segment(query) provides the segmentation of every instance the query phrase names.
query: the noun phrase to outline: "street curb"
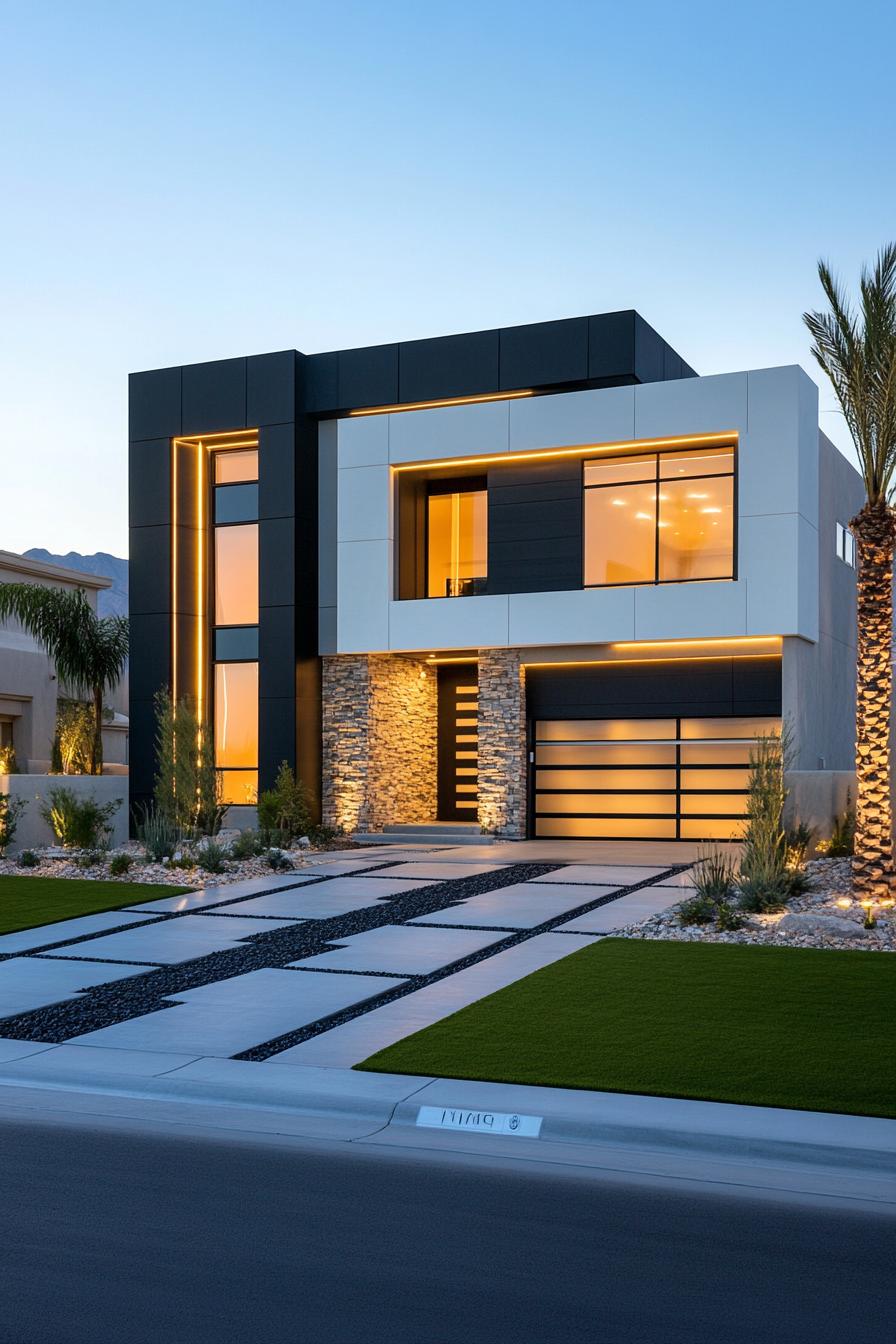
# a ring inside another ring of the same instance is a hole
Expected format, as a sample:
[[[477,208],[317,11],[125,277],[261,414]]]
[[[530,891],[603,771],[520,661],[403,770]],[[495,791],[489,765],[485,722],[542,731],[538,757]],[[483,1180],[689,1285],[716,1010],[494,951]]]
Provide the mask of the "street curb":
[[[495,1153],[505,1156],[517,1138],[532,1143],[621,1148],[793,1164],[896,1176],[896,1120],[682,1099],[492,1083],[205,1057],[150,1057],[99,1047],[16,1042],[22,1053],[0,1063],[0,1090],[22,1088],[83,1093],[280,1113],[301,1120],[334,1125],[334,1136],[352,1140],[387,1131],[403,1141],[427,1142],[436,1133],[462,1144],[475,1135],[479,1152],[490,1135],[503,1138]]]

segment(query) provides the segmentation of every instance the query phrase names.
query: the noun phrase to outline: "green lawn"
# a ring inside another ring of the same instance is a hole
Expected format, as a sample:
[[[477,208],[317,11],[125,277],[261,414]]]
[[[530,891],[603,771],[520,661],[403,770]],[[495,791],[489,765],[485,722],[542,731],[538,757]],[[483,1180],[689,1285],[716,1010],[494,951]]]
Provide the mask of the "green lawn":
[[[159,884],[142,884],[125,881],[104,881],[33,876],[0,876],[0,934],[31,928],[78,916],[141,903],[166,895],[175,895],[192,889],[188,887]]]
[[[825,1111],[896,1117],[896,1080],[892,1044],[893,1005],[896,1000],[896,954],[608,939],[588,946],[376,1054],[357,1067],[366,1070],[672,1096]]]

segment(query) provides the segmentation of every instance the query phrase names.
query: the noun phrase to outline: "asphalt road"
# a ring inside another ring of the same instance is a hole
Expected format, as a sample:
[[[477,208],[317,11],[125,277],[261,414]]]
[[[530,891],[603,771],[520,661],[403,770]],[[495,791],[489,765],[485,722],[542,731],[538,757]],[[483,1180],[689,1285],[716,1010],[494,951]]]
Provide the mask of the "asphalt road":
[[[309,1142],[252,1143],[176,1134],[4,1118],[0,1120],[0,1339],[6,1344],[189,1344],[288,1341],[292,1344],[552,1344],[556,1341],[647,1344],[876,1344],[893,1339],[893,1220],[843,1201],[792,1203],[729,1194],[718,1187],[601,1179],[596,1173],[513,1163],[498,1165]]]

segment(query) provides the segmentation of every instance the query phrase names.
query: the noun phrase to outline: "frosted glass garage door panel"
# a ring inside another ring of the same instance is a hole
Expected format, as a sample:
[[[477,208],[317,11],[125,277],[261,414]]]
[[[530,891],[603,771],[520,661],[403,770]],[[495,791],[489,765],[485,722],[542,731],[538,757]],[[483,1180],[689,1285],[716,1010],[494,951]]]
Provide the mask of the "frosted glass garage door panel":
[[[727,790],[747,790],[749,781],[749,768],[733,768],[725,769],[682,769],[680,787],[684,790],[710,790],[714,789]]]
[[[619,817],[599,818],[591,817],[565,818],[537,817],[535,831],[537,837],[640,839],[675,839],[675,818],[669,819]]]
[[[636,720],[608,719],[604,720],[589,720],[567,721],[562,720],[540,721],[536,723],[536,737],[538,741],[557,741],[576,742],[599,741],[650,741],[658,739],[674,740],[676,736],[676,724],[674,719],[640,719]]]
[[[750,741],[743,744],[710,742],[708,743],[682,743],[680,750],[681,766],[708,766],[739,765],[748,766],[753,745]]]
[[[565,766],[569,767],[600,766],[604,767],[617,766],[665,766],[674,767],[676,763],[676,750],[674,745],[655,745],[647,743],[604,744],[580,743],[539,743],[536,747],[536,765],[541,766]]]
[[[570,769],[538,769],[536,773],[536,789],[588,790],[595,789],[647,790],[652,789],[676,789],[676,773],[674,769],[656,770],[646,768],[639,770],[607,769],[584,770]],[[720,787],[715,781],[703,787]]]
[[[742,819],[738,820],[716,819],[712,820],[700,819],[683,819],[680,824],[680,839],[685,840],[699,840],[738,841],[743,838],[744,823]]]
[[[538,814],[550,813],[611,814],[615,816],[623,814],[647,815],[660,814],[676,814],[676,796],[674,792],[670,794],[647,794],[627,793],[618,795],[593,793],[540,794],[537,803]]]
[[[760,736],[779,735],[781,730],[780,718],[733,717],[681,719],[681,739],[728,739],[737,738],[754,739]]]

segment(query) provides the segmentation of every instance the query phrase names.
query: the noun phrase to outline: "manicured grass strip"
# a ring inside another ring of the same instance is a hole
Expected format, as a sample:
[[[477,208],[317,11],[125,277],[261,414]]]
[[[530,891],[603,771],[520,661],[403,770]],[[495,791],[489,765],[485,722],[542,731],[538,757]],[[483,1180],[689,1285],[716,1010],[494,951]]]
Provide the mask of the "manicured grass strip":
[[[32,928],[78,916],[142,903],[158,897],[176,895],[192,889],[188,887],[160,884],[145,884],[123,881],[104,881],[33,876],[0,876],[0,934]]]
[[[893,1003],[896,999],[896,954],[608,939],[588,946],[376,1054],[357,1067],[366,1070],[681,1097],[822,1111],[896,1117],[896,1080],[892,1044]]]

